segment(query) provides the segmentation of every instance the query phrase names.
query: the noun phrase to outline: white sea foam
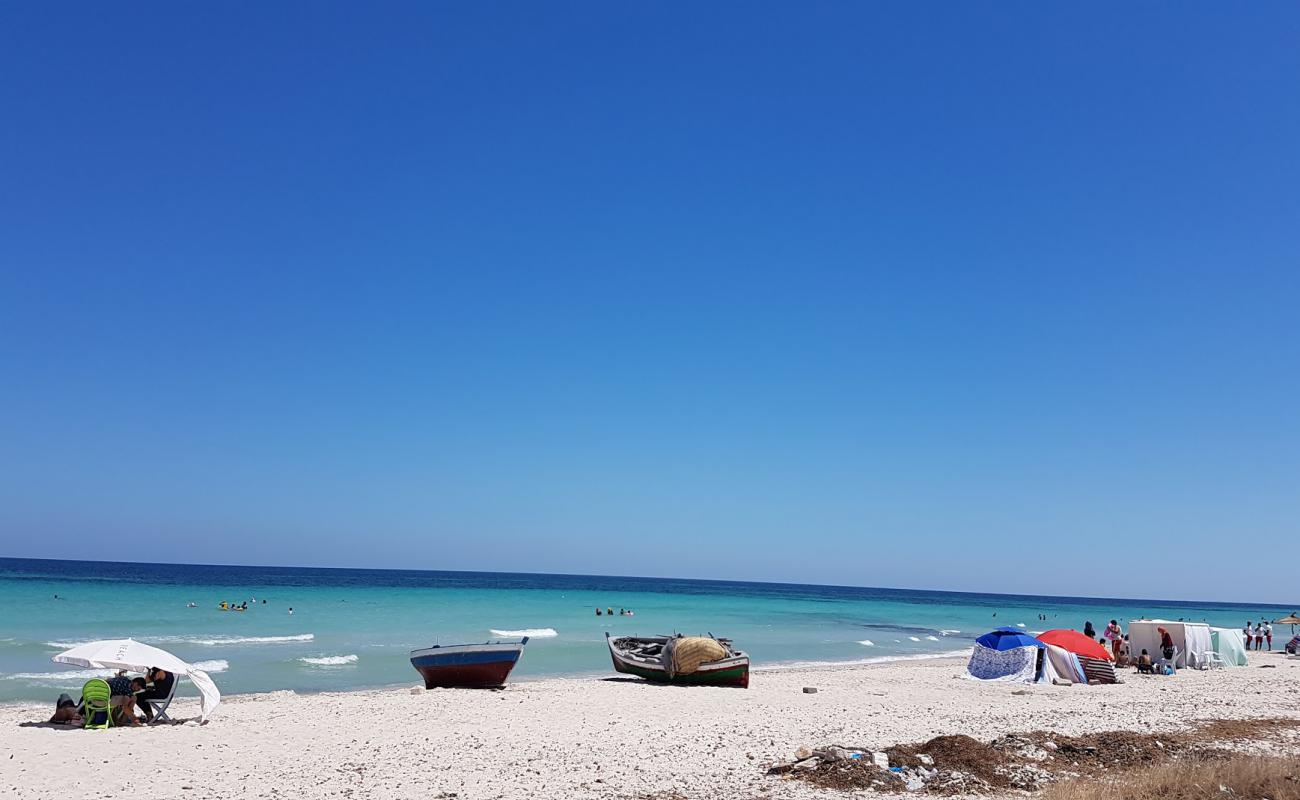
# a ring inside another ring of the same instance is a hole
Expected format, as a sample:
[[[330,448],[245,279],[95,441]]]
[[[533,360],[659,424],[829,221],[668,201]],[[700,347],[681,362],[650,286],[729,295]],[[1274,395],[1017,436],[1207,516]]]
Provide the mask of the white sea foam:
[[[528,629],[511,630],[489,629],[492,635],[500,637],[522,637],[526,636],[532,638],[554,637],[559,635],[554,628],[530,628]]]
[[[358,656],[354,654],[338,656],[304,657],[297,659],[303,663],[316,666],[340,666],[354,664],[358,661]]]
[[[968,656],[970,651],[966,649],[945,652],[871,657],[862,659],[838,661],[800,661],[770,664],[765,664],[758,667],[751,667],[751,671],[763,672],[810,668],[856,666],[897,662],[919,661]]]
[[[207,660],[196,662],[191,665],[196,669],[210,673],[218,673],[226,671],[229,666],[228,661],[221,659],[215,659],[213,660]]]
[[[870,640],[861,640],[857,643],[864,646],[874,646],[874,642]]]
[[[956,634],[960,634],[961,632],[960,630],[952,629],[941,629],[940,632],[941,635],[946,636]]]
[[[309,633],[305,634],[280,636],[252,636],[248,637],[232,636],[219,636],[207,638],[187,636],[167,637],[156,637],[154,641],[171,641],[208,646],[219,646],[249,644],[275,644],[293,642],[304,642],[314,640],[314,634]]]
[[[116,670],[96,669],[82,669],[80,670],[67,670],[48,672],[29,672],[17,673],[0,676],[7,680],[18,680],[39,682],[54,681],[60,682],[83,681],[98,677],[108,677],[114,674]]]
[[[939,638],[935,636],[931,635],[927,635],[925,638],[930,641],[939,641]]]
[[[1027,628],[1026,624],[1022,622],[1023,623],[1017,623],[1017,625],[1015,626],[1022,628]]]
[[[87,641],[65,642],[54,641],[44,642],[45,646],[60,650],[65,650],[74,648],[89,643],[94,640],[85,640]]]
[[[910,636],[908,637],[910,641],[917,642],[921,641],[919,637],[914,636]]]

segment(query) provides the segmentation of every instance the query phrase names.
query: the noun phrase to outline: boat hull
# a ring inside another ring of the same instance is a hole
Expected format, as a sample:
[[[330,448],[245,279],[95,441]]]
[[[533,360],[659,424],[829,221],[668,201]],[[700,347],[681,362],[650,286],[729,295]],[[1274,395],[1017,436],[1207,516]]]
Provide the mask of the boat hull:
[[[749,657],[742,653],[714,662],[703,664],[694,672],[689,674],[674,674],[671,678],[661,664],[650,661],[630,658],[617,650],[613,639],[606,635],[615,672],[633,675],[654,682],[677,685],[691,685],[744,688],[749,686]]]
[[[509,675],[521,656],[525,641],[514,643],[490,643],[479,645],[459,645],[429,648],[411,652],[411,664],[423,678],[426,689],[441,688],[496,688],[505,685]]]

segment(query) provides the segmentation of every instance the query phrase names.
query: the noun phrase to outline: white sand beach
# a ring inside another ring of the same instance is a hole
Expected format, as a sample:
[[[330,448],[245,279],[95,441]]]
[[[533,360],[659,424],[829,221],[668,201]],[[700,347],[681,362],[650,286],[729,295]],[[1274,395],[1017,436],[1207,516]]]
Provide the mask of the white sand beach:
[[[226,698],[208,725],[191,724],[103,732],[19,726],[48,716],[52,707],[8,706],[0,710],[4,754],[0,759],[0,789],[20,798],[440,798],[644,798],[650,796],[697,798],[801,798],[845,795],[764,774],[765,762],[788,760],[800,745],[840,744],[879,747],[957,732],[988,739],[1008,732],[1042,728],[1073,735],[1108,729],[1179,730],[1195,719],[1300,717],[1300,661],[1273,654],[1253,658],[1250,667],[1209,672],[1183,671],[1173,678],[1138,676],[1125,670],[1123,685],[1057,687],[981,683],[965,679],[963,659],[757,671],[748,690],[654,686],[637,680],[551,679],[513,684],[503,691],[392,689],[308,695],[287,692]],[[177,700],[178,718],[197,713],[197,700]]]

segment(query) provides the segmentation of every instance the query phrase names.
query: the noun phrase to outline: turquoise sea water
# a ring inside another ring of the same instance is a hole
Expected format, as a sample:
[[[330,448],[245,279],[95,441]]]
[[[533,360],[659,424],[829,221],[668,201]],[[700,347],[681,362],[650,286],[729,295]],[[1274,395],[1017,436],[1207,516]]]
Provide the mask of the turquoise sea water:
[[[188,661],[205,663],[224,692],[336,690],[417,682],[407,652],[427,645],[485,641],[497,632],[553,631],[555,635],[534,635],[513,678],[519,680],[550,675],[599,675],[611,672],[603,634],[713,633],[731,638],[752,656],[755,667],[929,656],[968,650],[973,638],[995,626],[1024,624],[1029,632],[1054,627],[1081,628],[1088,619],[1100,630],[1108,620],[1147,617],[1202,620],[1238,628],[1248,619],[1281,617],[1293,610],[1279,606],[1040,597],[818,586],[589,576],[168,565],[0,559],[0,602],[5,621],[0,628],[0,701],[47,699],[83,683],[88,673],[49,662],[59,649],[93,639],[130,637],[168,649]],[[248,612],[222,612],[216,607],[221,600],[250,601]],[[615,616],[594,616],[596,606],[614,608]],[[620,607],[635,610],[635,616],[618,616]]]

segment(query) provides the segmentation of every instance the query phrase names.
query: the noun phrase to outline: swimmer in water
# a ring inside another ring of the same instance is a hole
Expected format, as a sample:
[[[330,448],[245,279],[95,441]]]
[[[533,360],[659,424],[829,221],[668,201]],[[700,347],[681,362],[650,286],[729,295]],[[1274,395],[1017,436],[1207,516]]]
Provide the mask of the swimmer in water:
[[[294,609],[291,607],[288,608],[288,613],[289,615],[293,615],[294,613]]]

